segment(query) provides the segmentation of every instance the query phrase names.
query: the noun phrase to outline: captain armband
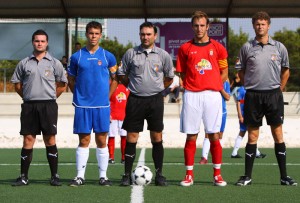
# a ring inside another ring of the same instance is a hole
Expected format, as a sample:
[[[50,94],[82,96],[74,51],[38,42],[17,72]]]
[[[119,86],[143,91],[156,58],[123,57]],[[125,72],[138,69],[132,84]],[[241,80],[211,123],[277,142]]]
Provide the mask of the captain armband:
[[[218,62],[220,69],[224,69],[228,68],[228,64],[227,59],[220,59],[222,60],[218,60]]]
[[[117,65],[114,66],[109,69],[111,73],[112,74],[116,74],[116,73],[118,69]]]

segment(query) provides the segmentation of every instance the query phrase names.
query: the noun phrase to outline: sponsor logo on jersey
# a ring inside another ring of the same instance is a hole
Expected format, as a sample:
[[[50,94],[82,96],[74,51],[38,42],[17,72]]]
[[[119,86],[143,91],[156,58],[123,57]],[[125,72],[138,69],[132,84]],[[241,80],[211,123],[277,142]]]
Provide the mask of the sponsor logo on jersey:
[[[201,61],[196,64],[195,67],[198,72],[202,75],[205,74],[205,70],[212,70],[212,66],[210,62],[209,61],[205,59],[201,59]]]
[[[117,96],[116,94],[116,98],[118,102],[126,101],[127,97],[126,99],[126,94],[122,92],[120,92]]]

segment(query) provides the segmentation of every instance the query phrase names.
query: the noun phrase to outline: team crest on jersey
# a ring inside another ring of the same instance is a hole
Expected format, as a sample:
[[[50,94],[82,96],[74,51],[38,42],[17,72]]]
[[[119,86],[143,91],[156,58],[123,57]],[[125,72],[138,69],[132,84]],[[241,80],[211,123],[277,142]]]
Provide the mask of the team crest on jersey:
[[[126,94],[122,92],[120,92],[117,96],[116,94],[116,98],[119,103],[123,101],[126,101],[127,97],[126,99]]]
[[[50,70],[45,70],[45,76],[48,77],[52,75],[50,74],[52,74]]]
[[[159,68],[159,65],[158,64],[154,64],[153,70],[156,72],[158,72]]]
[[[202,75],[205,74],[205,70],[212,70],[212,66],[210,62],[209,61],[205,59],[201,59],[201,61],[196,64],[195,67],[198,72]]]
[[[98,60],[98,65],[101,66],[102,65],[102,61],[100,60]]]
[[[273,54],[271,56],[271,60],[274,61],[278,60],[277,59],[277,55]]]
[[[214,53],[212,48],[211,50],[210,48],[209,55],[212,56],[213,56],[213,52]]]

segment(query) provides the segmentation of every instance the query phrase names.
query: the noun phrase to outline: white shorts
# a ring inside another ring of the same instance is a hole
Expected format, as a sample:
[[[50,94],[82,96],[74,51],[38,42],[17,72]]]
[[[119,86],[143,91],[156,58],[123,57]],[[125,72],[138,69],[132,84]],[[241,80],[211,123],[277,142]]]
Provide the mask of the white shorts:
[[[222,98],[220,92],[212,91],[193,92],[185,90],[183,97],[183,104],[180,117],[180,132],[188,134],[198,134],[200,131],[200,127],[202,120],[206,133],[216,133],[220,131],[222,120]]]
[[[108,136],[110,137],[114,137],[118,135],[122,136],[126,136],[127,135],[127,131],[123,129],[122,128],[123,121],[119,120],[111,120]]]

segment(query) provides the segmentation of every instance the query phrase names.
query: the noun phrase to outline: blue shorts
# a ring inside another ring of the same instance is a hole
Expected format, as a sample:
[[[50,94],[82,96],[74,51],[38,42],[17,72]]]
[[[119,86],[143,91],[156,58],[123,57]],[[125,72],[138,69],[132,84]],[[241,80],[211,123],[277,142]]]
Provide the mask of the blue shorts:
[[[247,131],[247,128],[245,124],[240,122],[239,121],[240,127],[240,131],[244,132]]]
[[[90,134],[92,129],[94,133],[98,133],[109,132],[110,120],[110,107],[100,108],[83,108],[75,107],[75,113],[74,120],[73,133],[76,134]]]
[[[223,113],[222,116],[222,121],[221,125],[220,132],[224,132],[226,123],[227,116],[227,112],[225,113]]]

